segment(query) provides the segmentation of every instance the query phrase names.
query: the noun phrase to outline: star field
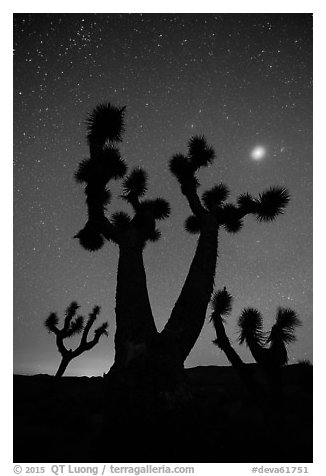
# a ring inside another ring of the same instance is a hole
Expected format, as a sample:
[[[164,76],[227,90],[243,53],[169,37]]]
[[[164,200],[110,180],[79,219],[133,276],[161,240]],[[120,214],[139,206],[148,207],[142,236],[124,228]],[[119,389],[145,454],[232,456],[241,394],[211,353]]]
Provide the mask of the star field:
[[[196,244],[196,238],[185,233],[183,222],[189,214],[188,206],[168,168],[168,159],[176,152],[185,152],[190,135],[204,134],[217,153],[216,164],[199,174],[203,189],[222,181],[230,187],[233,201],[242,192],[257,194],[272,185],[287,186],[291,195],[291,201],[284,215],[271,224],[259,224],[249,216],[241,233],[233,235],[221,231],[215,288],[226,286],[234,297],[234,308],[227,325],[227,332],[245,361],[253,360],[248,351],[236,344],[236,320],[244,306],[257,307],[263,314],[267,329],[272,324],[278,306],[293,307],[304,324],[297,332],[298,340],[290,349],[290,361],[312,357],[312,16],[308,14],[55,14],[14,14],[14,325],[15,373],[54,373],[59,361],[54,339],[46,333],[42,322],[52,310],[61,316],[71,300],[77,300],[85,316],[96,303],[103,308],[98,321],[110,320],[110,336],[88,354],[71,363],[67,375],[98,375],[107,370],[113,361],[114,309],[117,248],[107,243],[98,253],[86,253],[72,237],[86,222],[86,210],[82,188],[75,183],[73,175],[80,160],[88,156],[84,121],[87,115],[98,103],[107,101],[127,106],[126,129],[121,151],[129,167],[144,166],[150,177],[148,197],[161,196],[171,202],[172,216],[161,225],[162,240],[147,246],[144,256],[153,311],[159,330],[165,324],[186,276]],[[215,333],[208,321],[186,365],[225,365],[227,360],[211,343]],[[264,146],[264,160],[253,161],[249,155],[256,146]],[[126,205],[116,198],[111,209],[125,209]],[[115,198],[121,193],[117,181],[112,188]]]

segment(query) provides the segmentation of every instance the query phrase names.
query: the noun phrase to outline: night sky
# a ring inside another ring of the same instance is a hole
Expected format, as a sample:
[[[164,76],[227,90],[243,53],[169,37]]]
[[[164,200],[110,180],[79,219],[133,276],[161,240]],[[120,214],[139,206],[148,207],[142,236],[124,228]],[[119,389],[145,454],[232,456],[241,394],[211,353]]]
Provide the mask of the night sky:
[[[185,278],[195,249],[197,237],[188,234],[182,226],[190,210],[175,179],[168,170],[168,161],[174,153],[185,153],[188,139],[193,135],[203,134],[215,149],[217,157],[215,164],[199,173],[203,190],[223,180],[231,190],[231,202],[243,191],[256,195],[272,185],[287,186],[292,196],[285,213],[273,223],[260,223],[247,216],[243,230],[232,236],[221,229],[215,289],[225,286],[234,297],[233,311],[226,324],[227,333],[245,362],[253,361],[246,347],[237,345],[237,319],[244,306],[256,307],[263,313],[266,330],[272,325],[278,305],[296,310],[304,325],[297,332],[298,341],[290,347],[290,364],[301,359],[312,359],[312,15],[303,14],[14,14],[14,373],[55,373],[60,359],[54,337],[46,332],[43,322],[52,310],[62,318],[69,303],[76,299],[85,318],[96,303],[102,308],[98,323],[109,320],[110,336],[89,352],[70,363],[66,375],[101,375],[113,363],[114,310],[118,248],[108,242],[99,252],[86,252],[73,237],[86,223],[86,208],[83,188],[74,181],[74,173],[80,160],[88,156],[84,120],[97,103],[109,101],[118,106],[127,105],[125,136],[120,149],[129,167],[143,166],[150,176],[148,198],[160,196],[171,202],[172,216],[161,224],[162,239],[157,243],[147,245],[144,254],[150,298],[158,329],[162,329],[169,316]],[[211,343],[215,336],[208,318],[202,333],[185,366],[228,364],[224,354]],[[110,206],[109,212],[127,207],[117,197]],[[121,191],[118,180],[111,188],[116,198]]]

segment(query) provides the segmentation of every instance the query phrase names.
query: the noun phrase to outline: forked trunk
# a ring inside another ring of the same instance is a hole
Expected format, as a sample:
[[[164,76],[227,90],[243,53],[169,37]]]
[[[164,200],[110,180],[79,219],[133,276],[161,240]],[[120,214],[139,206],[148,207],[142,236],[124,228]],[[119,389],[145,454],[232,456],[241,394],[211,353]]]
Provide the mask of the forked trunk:
[[[185,360],[198,338],[204,324],[208,305],[213,291],[215,273],[217,257],[218,239],[218,223],[216,217],[210,214],[207,214],[202,217],[201,230],[194,258],[192,262],[185,282],[179,297],[174,307],[169,320],[166,325],[161,334],[163,338],[167,340],[176,353],[179,361],[183,364]]]
[[[120,243],[116,299],[116,318],[117,328],[115,338],[116,361],[105,378],[106,396],[106,406],[101,443],[95,456],[97,461],[107,457],[108,451],[114,458],[126,461],[159,461],[165,455],[167,461],[177,461],[190,454],[195,455],[199,448],[198,440],[205,441],[205,435],[200,434],[200,426],[196,404],[183,369],[184,361],[197,339],[204,323],[207,308],[213,289],[217,250],[217,237],[218,229],[217,220],[208,214],[203,220],[202,228],[195,255],[183,289],[165,329],[159,335],[156,329],[148,296],[143,258],[143,249],[137,241],[137,236],[130,236]],[[110,428],[113,438],[107,441],[107,428]]]

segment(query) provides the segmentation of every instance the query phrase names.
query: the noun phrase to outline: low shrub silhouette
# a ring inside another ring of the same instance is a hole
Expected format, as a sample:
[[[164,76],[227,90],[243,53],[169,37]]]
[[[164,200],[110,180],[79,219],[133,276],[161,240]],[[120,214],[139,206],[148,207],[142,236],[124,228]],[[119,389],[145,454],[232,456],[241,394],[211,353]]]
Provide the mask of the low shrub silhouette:
[[[93,339],[89,341],[87,339],[89,332],[100,312],[100,307],[96,305],[89,315],[86,325],[84,327],[84,317],[80,315],[76,316],[77,309],[80,307],[77,302],[73,301],[66,310],[64,324],[60,330],[58,327],[59,319],[56,313],[52,312],[45,321],[45,326],[49,333],[54,333],[56,336],[56,343],[59,351],[62,356],[62,360],[56,373],[56,377],[62,377],[70,361],[80,355],[84,352],[90,350],[98,343],[101,336],[104,335],[108,336],[108,323],[105,322],[95,330]],[[79,345],[75,350],[65,348],[64,339],[68,338],[81,333],[82,331],[82,335]]]

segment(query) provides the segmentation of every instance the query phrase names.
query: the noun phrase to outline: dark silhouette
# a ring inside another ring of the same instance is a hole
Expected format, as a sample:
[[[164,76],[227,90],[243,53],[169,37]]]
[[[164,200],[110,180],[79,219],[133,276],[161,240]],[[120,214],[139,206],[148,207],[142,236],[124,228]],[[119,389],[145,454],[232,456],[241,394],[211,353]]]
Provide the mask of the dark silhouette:
[[[263,332],[263,320],[259,311],[253,308],[247,308],[243,310],[238,322],[240,329],[240,333],[239,340],[240,344],[246,342],[254,358],[266,373],[274,396],[277,402],[282,399],[281,367],[288,363],[288,358],[286,345],[295,341],[296,339],[294,332],[296,327],[301,326],[301,321],[299,320],[295,311],[290,309],[279,307],[277,311],[276,320],[269,333]]]
[[[100,311],[100,307],[95,305],[89,316],[86,324],[84,327],[84,317],[80,316],[75,317],[77,309],[80,307],[74,300],[67,308],[63,327],[59,330],[58,326],[59,320],[56,313],[52,312],[45,321],[45,326],[48,331],[54,333],[56,336],[56,343],[59,351],[62,356],[62,360],[56,373],[56,377],[62,377],[70,361],[80,355],[84,352],[90,350],[98,343],[101,336],[104,335],[108,336],[108,323],[105,322],[95,330],[93,339],[89,341],[87,339],[89,332],[95,321]],[[64,344],[64,339],[68,338],[80,333],[82,332],[81,340],[78,346],[75,350],[67,349]]]
[[[251,308],[244,309],[239,319],[240,334],[239,341],[241,345],[245,341],[257,363],[261,364],[265,368],[269,368],[280,367],[288,362],[288,358],[286,345],[295,341],[296,339],[294,332],[296,327],[302,325],[296,314],[295,310],[279,307],[277,311],[276,321],[271,330],[268,334],[264,333],[263,328],[263,322],[262,317],[258,310]]]
[[[215,292],[211,300],[211,304],[213,311],[209,320],[213,323],[216,334],[216,339],[212,342],[223,351],[231,364],[234,368],[242,381],[252,394],[256,396],[261,395],[262,390],[252,375],[252,369],[242,361],[242,360],[231,344],[224,328],[225,318],[232,312],[232,304],[233,298],[229,292],[224,288]]]
[[[134,169],[127,175],[127,167],[121,156],[117,145],[123,139],[125,107],[116,108],[110,104],[100,104],[89,116],[87,121],[90,158],[81,162],[75,176],[77,181],[84,184],[88,211],[88,219],[85,226],[76,235],[83,247],[90,251],[99,250],[107,240],[119,246],[119,257],[117,274],[116,309],[115,361],[107,376],[109,408],[115,411],[107,417],[107,423],[115,434],[116,449],[128,448],[130,458],[144,459],[155,458],[153,451],[161,445],[151,436],[159,432],[165,447],[165,454],[168,461],[182,457],[179,440],[189,452],[197,446],[190,436],[195,430],[187,428],[187,416],[190,410],[195,414],[193,399],[183,372],[183,366],[202,329],[213,289],[218,245],[218,233],[221,227],[232,234],[242,229],[244,216],[252,214],[260,221],[271,221],[283,212],[289,200],[289,194],[284,188],[272,187],[255,198],[248,194],[239,195],[236,204],[226,203],[229,193],[228,187],[221,183],[204,192],[200,197],[198,193],[199,181],[197,175],[201,167],[208,167],[215,159],[215,153],[203,136],[192,137],[189,142],[187,155],[175,154],[170,161],[170,170],[177,179],[190,208],[192,214],[186,221],[185,227],[188,232],[199,234],[196,251],[180,295],[162,332],[157,332],[148,295],[143,258],[143,251],[147,242],[159,240],[160,232],[157,228],[157,222],[168,217],[170,213],[170,205],[163,198],[149,199],[144,198],[147,190],[147,173],[141,168]],[[109,218],[105,212],[112,196],[107,186],[109,181],[124,178],[121,197],[131,206],[133,216],[120,212],[113,213]],[[140,428],[141,436],[137,441],[126,428]],[[170,434],[169,447],[163,434]]]

